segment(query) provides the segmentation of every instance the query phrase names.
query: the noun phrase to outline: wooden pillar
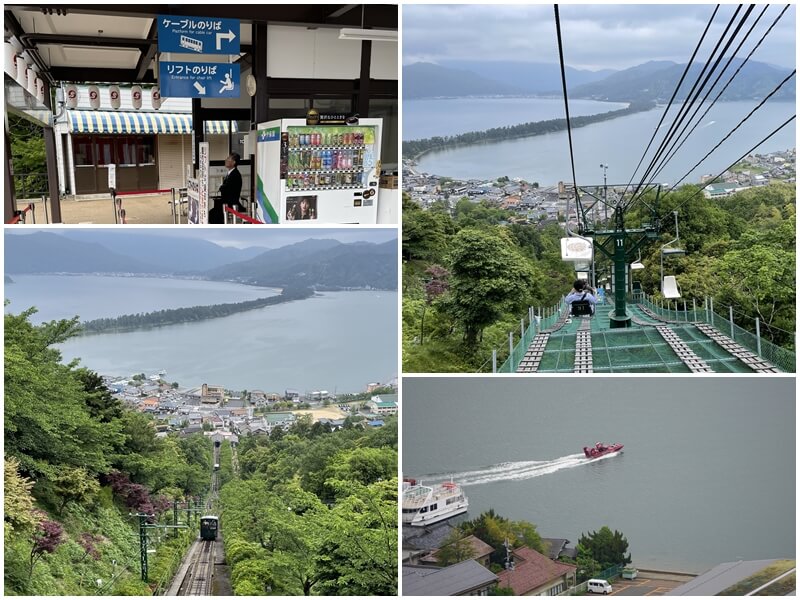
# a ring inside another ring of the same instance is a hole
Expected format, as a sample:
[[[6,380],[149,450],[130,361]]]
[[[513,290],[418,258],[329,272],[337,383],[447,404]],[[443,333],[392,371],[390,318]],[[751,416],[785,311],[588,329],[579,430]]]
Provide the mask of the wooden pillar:
[[[16,207],[16,203],[13,174],[12,154],[8,129],[6,120],[4,127],[4,137],[5,141],[4,146],[4,161],[5,165],[4,186],[4,222],[6,223],[12,219],[15,215]]]
[[[363,40],[361,50],[361,61],[357,112],[361,118],[367,118],[369,114],[370,75],[371,63],[371,53],[372,41],[368,40]]]
[[[252,107],[253,115],[252,121],[255,126],[260,122],[264,122],[269,120],[269,98],[267,80],[267,23],[255,23],[253,27],[253,39],[252,72],[256,79],[257,88]]]

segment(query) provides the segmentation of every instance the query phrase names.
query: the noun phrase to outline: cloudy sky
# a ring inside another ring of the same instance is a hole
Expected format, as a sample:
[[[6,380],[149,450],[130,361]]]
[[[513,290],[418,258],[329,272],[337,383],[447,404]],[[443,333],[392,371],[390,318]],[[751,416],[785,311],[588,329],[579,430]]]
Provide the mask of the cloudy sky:
[[[239,248],[254,247],[277,248],[311,238],[322,239],[334,239],[344,243],[362,242],[383,243],[397,238],[397,228],[339,228],[335,229],[321,228],[226,227],[221,228],[203,227],[145,227],[127,226],[121,229],[107,228],[96,228],[104,232],[114,229],[117,234],[124,235],[128,232],[144,235],[177,238],[206,240],[222,246]],[[38,229],[26,229],[13,234],[34,233]],[[51,233],[59,233],[67,229],[50,228],[46,230]]]
[[[402,10],[403,63],[407,64],[424,61],[436,63],[450,59],[471,60],[507,60],[558,64],[553,5],[414,5],[404,4]],[[671,5],[641,4],[597,4],[589,5],[559,4],[565,61],[568,66],[586,69],[623,69],[652,60],[668,60],[684,64],[688,60],[714,9],[714,4],[675,4]],[[796,7],[792,6],[755,53],[752,59],[794,69],[795,59],[795,21]],[[708,41],[718,39],[735,9],[735,5],[722,5],[699,56],[708,56],[714,46]],[[746,55],[785,5],[776,4],[770,6],[739,54]],[[757,6],[745,27],[752,23],[763,6]]]

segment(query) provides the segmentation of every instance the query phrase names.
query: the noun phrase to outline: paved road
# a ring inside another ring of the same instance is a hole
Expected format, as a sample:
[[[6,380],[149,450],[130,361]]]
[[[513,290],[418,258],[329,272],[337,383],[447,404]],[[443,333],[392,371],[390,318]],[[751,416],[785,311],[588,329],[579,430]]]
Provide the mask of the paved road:
[[[660,579],[638,578],[635,580],[617,580],[612,585],[614,592],[610,595],[619,596],[660,596],[665,594],[681,584],[681,582]]]

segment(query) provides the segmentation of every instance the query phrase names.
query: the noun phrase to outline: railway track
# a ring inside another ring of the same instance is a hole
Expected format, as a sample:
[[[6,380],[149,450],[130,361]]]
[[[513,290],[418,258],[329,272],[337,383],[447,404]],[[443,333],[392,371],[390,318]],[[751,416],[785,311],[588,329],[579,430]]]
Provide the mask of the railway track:
[[[209,540],[198,540],[193,546],[191,551],[192,555],[190,566],[178,590],[178,595],[183,596],[207,596],[212,594],[212,588],[215,558],[215,552],[216,542]]]
[[[215,564],[218,544],[218,540],[207,540],[197,539],[190,548],[185,558],[182,566],[167,595],[188,596],[208,596],[213,595],[213,588]],[[206,510],[212,510],[217,497],[219,484],[219,474],[215,470],[212,474],[211,489],[205,505]],[[219,448],[214,448],[213,459],[216,465],[219,460]],[[176,584],[179,579],[181,584]]]

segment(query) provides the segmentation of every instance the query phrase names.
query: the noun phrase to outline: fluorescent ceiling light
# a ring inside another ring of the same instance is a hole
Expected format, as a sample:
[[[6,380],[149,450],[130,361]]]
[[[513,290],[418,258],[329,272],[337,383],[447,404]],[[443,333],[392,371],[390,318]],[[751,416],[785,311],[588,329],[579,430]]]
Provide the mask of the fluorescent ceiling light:
[[[344,28],[340,30],[339,37],[340,40],[371,41],[398,42],[398,30],[360,29],[352,28]]]

